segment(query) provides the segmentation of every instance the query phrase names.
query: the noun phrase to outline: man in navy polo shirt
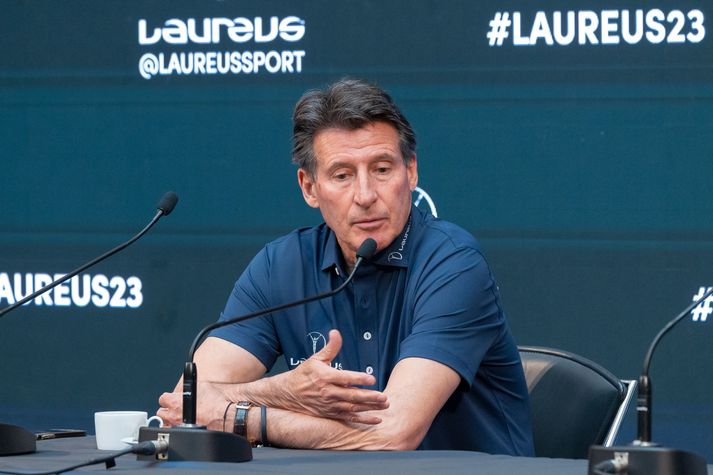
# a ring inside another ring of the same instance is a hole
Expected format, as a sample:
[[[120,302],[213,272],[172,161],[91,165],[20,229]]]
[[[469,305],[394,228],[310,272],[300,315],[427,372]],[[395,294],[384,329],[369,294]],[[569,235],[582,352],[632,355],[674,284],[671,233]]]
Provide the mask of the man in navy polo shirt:
[[[376,86],[347,78],[323,90],[307,92],[297,104],[294,116],[293,159],[298,166],[298,180],[307,205],[320,209],[325,222],[317,227],[299,229],[268,244],[253,260],[237,282],[221,317],[225,319],[332,290],[341,284],[354,266],[357,249],[367,237],[377,241],[377,254],[358,269],[351,284],[336,296],[214,331],[195,354],[200,373],[198,421],[211,427],[246,435],[251,442],[289,447],[380,450],[457,449],[517,455],[533,455],[527,391],[517,348],[506,323],[496,285],[476,240],[461,228],[411,206],[411,195],[418,181],[414,131],[388,95]],[[158,414],[171,425],[181,422],[180,381],[175,392],[162,394]],[[262,377],[282,354],[291,371],[270,377]]]

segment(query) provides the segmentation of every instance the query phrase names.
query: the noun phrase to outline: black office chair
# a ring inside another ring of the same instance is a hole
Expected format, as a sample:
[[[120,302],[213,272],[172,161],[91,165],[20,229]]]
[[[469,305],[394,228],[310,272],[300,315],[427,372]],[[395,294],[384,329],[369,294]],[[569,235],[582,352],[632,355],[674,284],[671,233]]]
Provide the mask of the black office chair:
[[[635,392],[637,381],[622,381],[601,366],[580,356],[564,351],[547,348],[520,346],[519,350],[529,391],[536,457],[586,459],[589,446],[594,444],[612,446],[623,418]]]

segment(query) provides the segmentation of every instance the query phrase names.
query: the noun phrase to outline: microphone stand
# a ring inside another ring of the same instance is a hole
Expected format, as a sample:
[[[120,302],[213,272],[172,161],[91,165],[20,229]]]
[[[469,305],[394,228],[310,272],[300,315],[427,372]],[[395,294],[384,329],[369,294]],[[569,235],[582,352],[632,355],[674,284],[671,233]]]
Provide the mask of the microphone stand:
[[[127,247],[140,238],[150,230],[162,216],[166,216],[171,213],[178,201],[177,195],[173,192],[167,192],[161,198],[157,206],[157,212],[151,221],[136,235],[124,243],[107,252],[58,279],[0,311],[0,318],[10,312],[18,308],[36,297],[41,295]],[[36,451],[36,434],[16,425],[0,423],[0,456],[32,453]]]
[[[701,297],[686,308],[660,330],[650,345],[644,359],[642,373],[639,379],[637,399],[637,439],[627,446],[611,447],[591,446],[589,452],[589,475],[596,475],[604,473],[626,473],[630,475],[707,475],[706,460],[694,452],[662,447],[651,441],[652,391],[649,370],[654,351],[663,337],[696,307],[713,294],[713,287]]]
[[[351,281],[362,262],[371,258],[376,251],[377,243],[368,237],[357,250],[355,265],[346,280],[334,290],[299,300],[256,311],[252,313],[216,322],[205,327],[197,334],[188,352],[188,360],[185,364],[183,375],[183,424],[173,428],[141,427],[138,441],[164,440],[169,443],[167,453],[150,456],[139,455],[137,459],[148,460],[198,461],[227,462],[239,463],[252,460],[252,452],[250,444],[246,438],[233,433],[211,430],[207,430],[205,426],[196,424],[197,386],[197,367],[193,360],[196,351],[203,338],[211,331],[226,326],[314,301],[330,297],[342,291]]]

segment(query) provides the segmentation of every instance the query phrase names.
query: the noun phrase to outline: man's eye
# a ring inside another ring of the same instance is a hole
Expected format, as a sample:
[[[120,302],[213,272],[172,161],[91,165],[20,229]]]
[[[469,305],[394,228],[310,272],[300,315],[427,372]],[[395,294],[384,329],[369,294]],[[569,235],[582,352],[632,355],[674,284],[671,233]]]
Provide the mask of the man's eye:
[[[334,175],[334,179],[335,179],[338,181],[343,181],[347,179],[348,178],[348,174],[344,173],[339,173]]]
[[[390,170],[390,168],[388,167],[380,167],[378,168],[377,169],[377,173],[381,174],[385,174],[389,172]]]

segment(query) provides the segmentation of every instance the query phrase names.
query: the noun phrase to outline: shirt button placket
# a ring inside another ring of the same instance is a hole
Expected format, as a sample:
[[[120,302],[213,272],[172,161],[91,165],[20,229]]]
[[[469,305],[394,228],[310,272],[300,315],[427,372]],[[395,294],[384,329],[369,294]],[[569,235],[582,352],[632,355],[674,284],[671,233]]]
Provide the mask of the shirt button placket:
[[[362,334],[363,344],[367,345],[366,347],[366,360],[370,363],[365,366],[364,371],[371,376],[375,371],[374,362],[378,361],[378,356],[376,348],[374,347],[373,336],[372,332],[368,330],[364,330]],[[372,306],[372,301],[367,290],[359,298],[360,307],[361,306],[364,313],[364,324],[367,328],[376,322],[371,321],[373,320],[374,310],[370,311],[370,307]]]

